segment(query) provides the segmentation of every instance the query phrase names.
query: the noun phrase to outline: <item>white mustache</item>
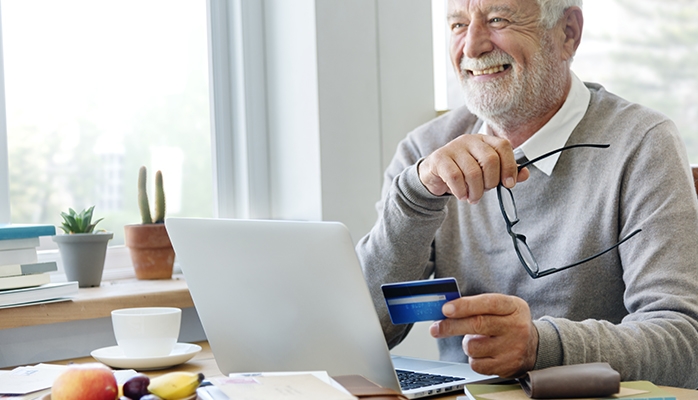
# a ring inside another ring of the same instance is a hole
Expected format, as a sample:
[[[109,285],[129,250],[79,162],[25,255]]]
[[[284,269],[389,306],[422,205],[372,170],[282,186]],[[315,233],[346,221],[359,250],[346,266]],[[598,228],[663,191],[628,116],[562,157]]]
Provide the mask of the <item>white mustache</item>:
[[[493,53],[488,53],[478,58],[470,58],[466,56],[463,56],[460,63],[461,72],[464,73],[467,71],[478,71],[485,70],[507,64],[513,64],[514,60],[510,55],[501,51],[498,51]]]

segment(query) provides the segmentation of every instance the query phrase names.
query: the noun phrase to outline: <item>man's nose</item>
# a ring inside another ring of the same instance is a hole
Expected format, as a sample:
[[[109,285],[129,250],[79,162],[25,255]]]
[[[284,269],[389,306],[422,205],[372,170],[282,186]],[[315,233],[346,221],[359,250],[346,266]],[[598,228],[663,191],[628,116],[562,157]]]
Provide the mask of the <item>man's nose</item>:
[[[486,53],[492,51],[494,47],[490,35],[490,31],[484,23],[474,21],[469,25],[465,40],[463,52],[464,55],[469,58],[477,58]]]

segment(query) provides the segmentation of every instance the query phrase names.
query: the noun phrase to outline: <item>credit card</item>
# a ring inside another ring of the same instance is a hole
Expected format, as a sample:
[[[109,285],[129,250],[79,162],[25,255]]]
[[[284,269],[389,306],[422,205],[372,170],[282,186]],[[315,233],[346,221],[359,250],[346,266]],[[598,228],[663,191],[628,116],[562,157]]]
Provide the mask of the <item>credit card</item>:
[[[446,319],[441,310],[445,303],[460,297],[460,292],[456,280],[452,278],[440,278],[438,279],[424,280],[384,284],[381,287],[388,309],[392,323],[396,325],[413,323],[421,321],[432,321]]]

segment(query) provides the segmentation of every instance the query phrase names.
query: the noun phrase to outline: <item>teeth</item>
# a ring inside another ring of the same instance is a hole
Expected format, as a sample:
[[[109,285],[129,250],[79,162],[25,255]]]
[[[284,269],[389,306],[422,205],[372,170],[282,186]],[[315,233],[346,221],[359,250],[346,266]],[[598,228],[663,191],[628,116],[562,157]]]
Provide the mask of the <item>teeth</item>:
[[[477,70],[473,70],[472,73],[475,76],[485,75],[492,74],[504,71],[504,69],[505,69],[503,65],[498,65],[500,66],[493,67],[488,69],[476,71]]]

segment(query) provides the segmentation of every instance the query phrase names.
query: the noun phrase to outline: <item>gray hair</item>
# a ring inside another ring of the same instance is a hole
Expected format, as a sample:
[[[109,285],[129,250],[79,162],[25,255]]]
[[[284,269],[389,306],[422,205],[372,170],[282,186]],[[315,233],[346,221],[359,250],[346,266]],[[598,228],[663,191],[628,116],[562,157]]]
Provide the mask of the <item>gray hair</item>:
[[[541,10],[540,21],[541,26],[546,29],[551,29],[563,15],[567,8],[574,6],[582,7],[582,0],[537,0]]]

